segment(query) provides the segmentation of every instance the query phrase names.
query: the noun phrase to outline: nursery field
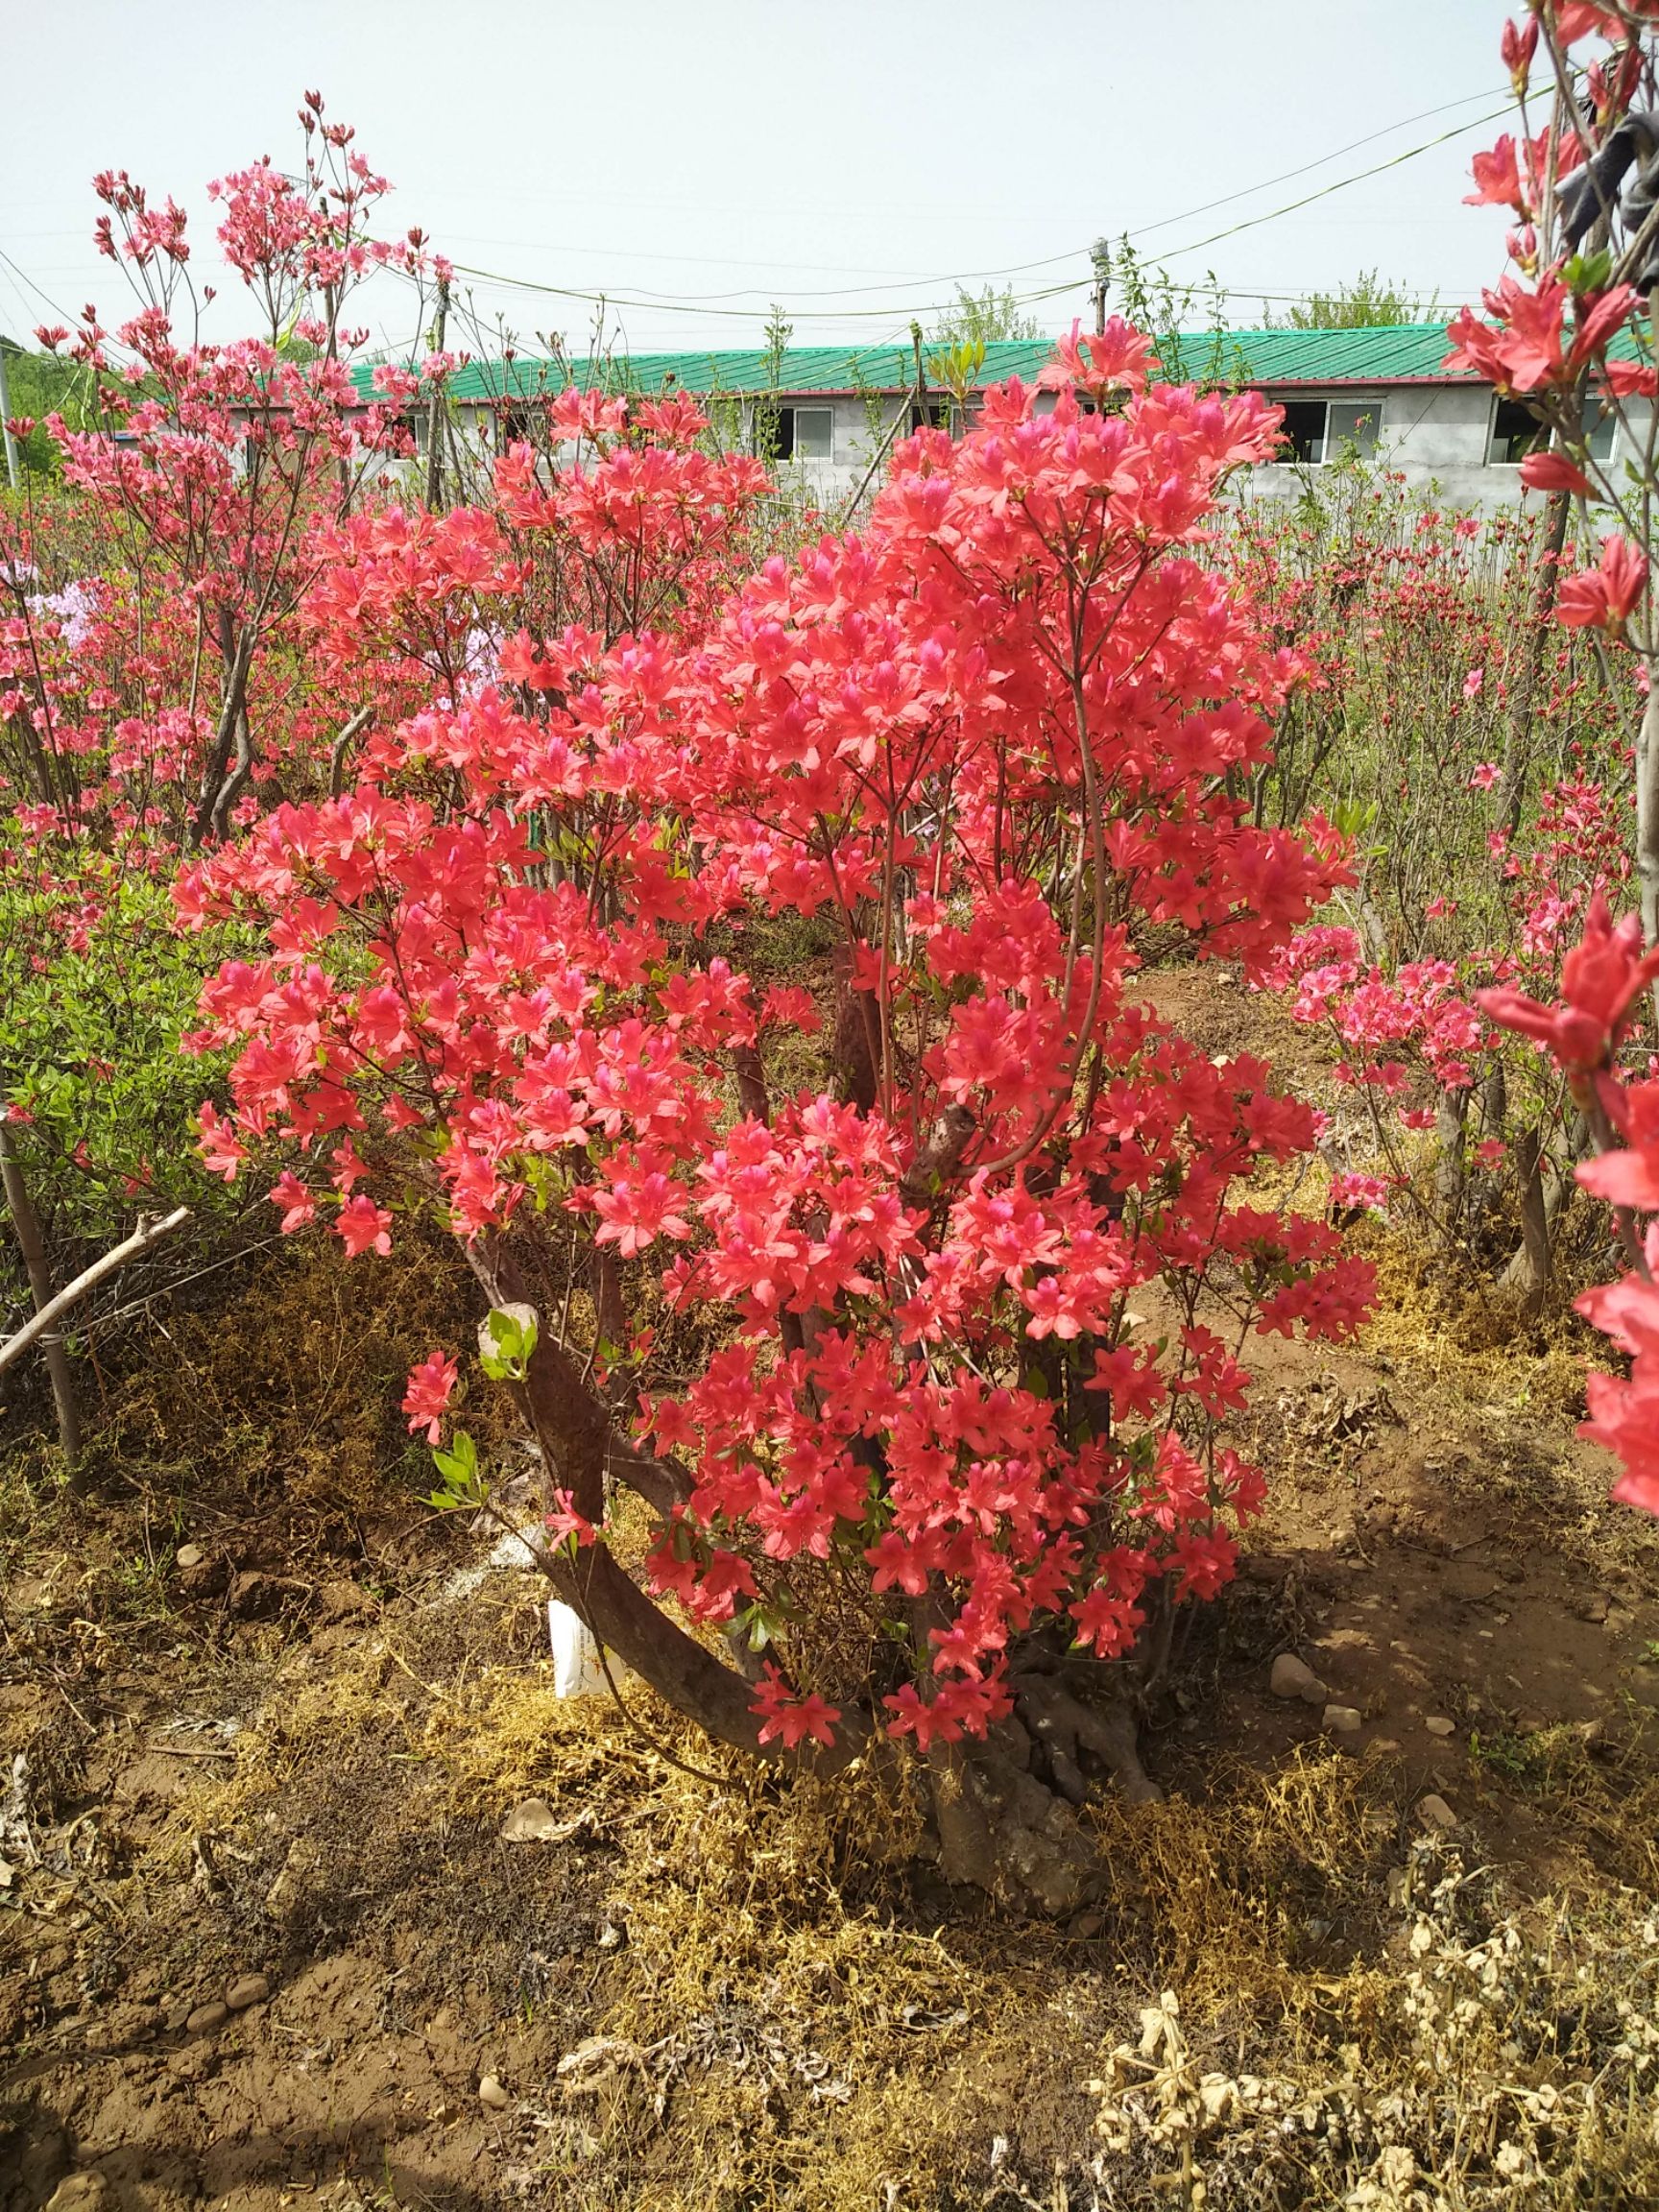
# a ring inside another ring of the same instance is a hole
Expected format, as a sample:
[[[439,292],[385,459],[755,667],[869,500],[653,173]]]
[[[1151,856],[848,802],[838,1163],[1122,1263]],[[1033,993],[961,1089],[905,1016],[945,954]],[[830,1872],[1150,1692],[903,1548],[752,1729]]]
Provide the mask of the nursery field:
[[[1540,0],[1501,43],[1522,127],[1475,159],[1473,200],[1515,220],[1502,282],[1429,335],[1456,404],[1490,409],[1504,493],[1467,513],[1376,449],[1307,444],[1307,414],[1187,340],[1131,253],[1098,252],[1095,324],[1040,343],[1029,386],[960,332],[913,333],[913,376],[844,497],[793,465],[832,416],[794,405],[781,309],[752,393],[694,395],[609,347],[478,365],[430,239],[385,235],[385,182],[308,92],[297,169],[261,160],[209,187],[240,336],[208,341],[186,214],[114,169],[97,178],[100,249],[137,294],[126,321],[42,326],[18,369],[51,412],[9,421],[0,588],[0,2212],[361,2207],[1063,2212],[1151,2205],[1413,2212],[1659,2204],[1659,625],[1649,582],[1659,474],[1659,40],[1648,6]],[[408,342],[369,350],[368,299],[416,303]]]

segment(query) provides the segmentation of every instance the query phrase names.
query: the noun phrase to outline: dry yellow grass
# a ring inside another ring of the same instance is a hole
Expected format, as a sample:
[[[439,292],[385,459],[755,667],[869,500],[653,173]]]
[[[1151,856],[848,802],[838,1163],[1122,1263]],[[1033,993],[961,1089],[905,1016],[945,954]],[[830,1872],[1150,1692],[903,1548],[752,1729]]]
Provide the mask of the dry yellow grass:
[[[1576,1737],[1538,1763],[1527,1783],[1557,1822],[1575,1874],[1558,1894],[1527,1905],[1481,1861],[1475,1834],[1426,1834],[1392,1761],[1304,1753],[1268,1774],[1238,1766],[1215,1774],[1206,1801],[1095,1808],[1090,1816],[1112,1882],[1099,1923],[1081,1935],[977,1912],[918,1872],[919,1815],[897,1767],[866,1790],[705,1784],[675,1767],[606,1701],[558,1701],[544,1671],[446,1661],[432,1632],[426,1649],[365,1651],[339,1673],[276,1704],[228,1777],[195,1791],[180,1830],[233,1836],[298,1796],[322,1767],[413,1759],[446,1815],[494,1826],[511,1804],[534,1793],[603,1845],[604,1910],[626,1939],[611,1958],[591,2049],[556,2097],[550,2135],[569,2206],[648,2203],[658,2212],[867,2212],[976,2204],[1328,2206],[1449,2212],[1517,2206],[1640,2203],[1659,2183],[1653,2088],[1659,2058],[1659,1920],[1651,1842],[1659,1788],[1587,1758]],[[669,1750],[709,1757],[642,1697],[638,1716]],[[411,1899],[412,1914],[442,1912],[441,1899]]]

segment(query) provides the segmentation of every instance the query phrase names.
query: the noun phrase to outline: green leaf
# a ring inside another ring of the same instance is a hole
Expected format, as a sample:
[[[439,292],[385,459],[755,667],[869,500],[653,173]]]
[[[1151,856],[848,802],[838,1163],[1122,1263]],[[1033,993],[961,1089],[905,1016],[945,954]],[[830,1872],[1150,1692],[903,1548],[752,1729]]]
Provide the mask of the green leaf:
[[[480,1330],[480,1359],[486,1373],[492,1380],[524,1382],[538,1341],[539,1324],[533,1309],[521,1305],[493,1310]]]
[[[486,1495],[473,1440],[468,1432],[457,1431],[448,1448],[435,1448],[432,1456],[444,1486],[428,1496],[426,1502],[442,1511],[483,1503]]]
[[[1564,264],[1561,271],[1562,279],[1574,294],[1578,296],[1602,292],[1607,286],[1612,274],[1613,260],[1610,249],[1604,248],[1591,255],[1575,255]]]

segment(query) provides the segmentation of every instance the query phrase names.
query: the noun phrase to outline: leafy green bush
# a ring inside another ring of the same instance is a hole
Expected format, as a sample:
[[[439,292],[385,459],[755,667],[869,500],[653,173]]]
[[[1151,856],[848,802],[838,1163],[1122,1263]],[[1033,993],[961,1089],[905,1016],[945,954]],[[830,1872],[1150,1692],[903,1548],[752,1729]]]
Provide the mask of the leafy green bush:
[[[59,885],[12,874],[0,879],[0,1104],[54,1260],[69,1262],[85,1244],[104,1244],[130,1228],[136,1211],[158,1212],[176,1206],[240,1211],[201,1169],[193,1116],[213,1083],[217,1063],[183,1052],[180,1042],[194,1024],[203,966],[201,945],[175,935],[166,885],[109,864],[103,878],[82,858],[72,902]]]

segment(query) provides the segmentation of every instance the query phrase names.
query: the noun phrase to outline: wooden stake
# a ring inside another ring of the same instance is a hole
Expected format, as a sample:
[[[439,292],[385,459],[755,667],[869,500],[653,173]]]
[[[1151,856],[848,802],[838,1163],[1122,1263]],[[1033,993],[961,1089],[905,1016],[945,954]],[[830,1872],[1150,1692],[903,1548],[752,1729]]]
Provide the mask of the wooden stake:
[[[439,381],[434,383],[429,403],[428,427],[428,460],[426,502],[429,509],[438,510],[442,501],[442,452],[445,422],[443,384]],[[446,276],[439,278],[434,352],[442,353],[445,347],[449,298],[449,285]]]
[[[52,1279],[34,1208],[4,1118],[0,1117],[0,1176],[27,1272],[36,1308],[36,1317],[19,1335],[40,1340],[56,1406],[60,1443],[72,1472],[80,1455],[80,1425],[72,1373],[61,1338],[51,1327],[50,1319],[56,1309]],[[0,1347],[0,1366],[6,1363],[4,1347]]]

